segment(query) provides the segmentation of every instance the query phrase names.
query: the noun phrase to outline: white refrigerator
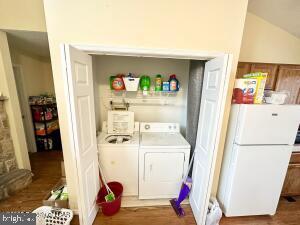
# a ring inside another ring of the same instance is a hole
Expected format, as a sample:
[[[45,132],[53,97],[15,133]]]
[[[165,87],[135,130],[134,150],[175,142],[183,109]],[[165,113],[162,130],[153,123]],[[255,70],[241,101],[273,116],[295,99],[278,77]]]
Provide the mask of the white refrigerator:
[[[275,214],[290,158],[295,139],[300,121],[300,105],[274,105],[237,104],[232,105],[222,165],[218,192],[217,196],[225,216],[273,215]]]

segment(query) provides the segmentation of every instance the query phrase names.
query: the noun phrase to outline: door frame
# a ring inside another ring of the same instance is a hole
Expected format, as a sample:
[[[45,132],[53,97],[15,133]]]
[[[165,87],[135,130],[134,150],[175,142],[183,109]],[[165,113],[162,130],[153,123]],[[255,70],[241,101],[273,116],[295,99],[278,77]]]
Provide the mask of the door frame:
[[[231,70],[233,55],[222,52],[204,51],[199,51],[176,49],[168,49],[146,48],[136,48],[121,46],[111,46],[79,44],[68,44],[66,43],[61,45],[61,52],[64,77],[65,80],[64,85],[65,98],[70,115],[68,117],[68,130],[71,131],[68,135],[68,139],[63,136],[61,141],[69,142],[72,146],[76,145],[74,139],[77,132],[73,130],[77,126],[72,126],[71,115],[75,113],[71,108],[69,100],[71,97],[69,90],[69,85],[66,76],[66,72],[65,68],[66,62],[66,56],[64,50],[65,46],[69,45],[88,54],[95,55],[108,55],[125,56],[146,57],[167,58],[178,59],[201,60],[209,60],[221,56],[228,55],[227,67],[225,75],[226,76],[221,78],[224,83],[224,87],[222,93],[222,98],[221,107],[218,113],[218,118],[216,140],[215,144],[216,148],[213,157],[209,179],[209,191],[212,187],[213,182],[215,166],[217,157],[217,153],[219,149],[220,139],[223,124],[227,124],[224,120],[225,109],[226,107],[227,97],[230,79]],[[78,157],[72,148],[73,164],[74,162],[77,169],[77,163]],[[77,200],[78,205],[84,204],[84,202],[80,195]],[[75,180],[78,184],[78,176],[77,171],[72,171],[76,176]],[[211,191],[206,194],[206,198],[209,199],[211,194]],[[79,194],[78,189],[77,192]]]
[[[32,124],[33,124],[29,102],[21,102],[19,101],[20,108],[22,114],[22,110],[23,108],[26,112],[26,113],[27,118],[24,119],[26,119],[28,123],[28,127],[23,124],[25,135],[27,137],[26,135],[27,131],[30,137],[26,139],[28,150],[28,152],[37,152],[37,147],[36,147],[34,131]],[[18,68],[20,72],[21,86],[21,90],[19,90],[22,95],[23,95],[24,99],[27,99],[27,92],[25,86],[24,88],[25,83],[23,70],[22,65],[13,63],[12,65],[13,69],[16,68]],[[18,86],[16,82],[16,87],[18,90]],[[16,75],[14,74],[15,79],[16,79]]]

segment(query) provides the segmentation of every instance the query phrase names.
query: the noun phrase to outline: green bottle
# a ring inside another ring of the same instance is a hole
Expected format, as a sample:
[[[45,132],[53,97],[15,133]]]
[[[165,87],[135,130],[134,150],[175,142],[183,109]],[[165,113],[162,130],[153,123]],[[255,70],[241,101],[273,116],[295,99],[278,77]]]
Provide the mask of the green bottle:
[[[157,74],[155,80],[155,91],[162,91],[162,76],[159,74]]]
[[[143,95],[147,95],[149,90],[150,90],[151,81],[149,76],[143,75],[142,77],[141,75],[140,82],[140,87],[143,92]]]

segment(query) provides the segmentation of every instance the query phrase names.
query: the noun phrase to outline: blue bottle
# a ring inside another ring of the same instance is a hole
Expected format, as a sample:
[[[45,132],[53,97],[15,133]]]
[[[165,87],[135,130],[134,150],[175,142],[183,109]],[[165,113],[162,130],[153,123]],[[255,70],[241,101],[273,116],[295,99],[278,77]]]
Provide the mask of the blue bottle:
[[[170,75],[169,82],[169,90],[174,92],[179,91],[179,82],[176,78],[176,76],[177,75],[174,74]]]

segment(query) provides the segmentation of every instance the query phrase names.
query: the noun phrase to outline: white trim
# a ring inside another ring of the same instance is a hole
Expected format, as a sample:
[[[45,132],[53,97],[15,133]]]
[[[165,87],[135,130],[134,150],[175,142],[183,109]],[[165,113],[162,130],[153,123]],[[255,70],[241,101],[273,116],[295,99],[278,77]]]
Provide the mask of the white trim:
[[[74,215],[78,215],[79,217],[79,210],[78,209],[74,209],[72,210]]]
[[[20,108],[18,101],[18,98],[16,86],[13,70],[10,51],[9,50],[8,42],[6,33],[0,31],[0,46],[1,44],[0,54],[2,54],[2,59],[0,56],[0,76],[2,92],[9,99],[5,103],[6,112],[9,116],[8,117],[10,128],[11,138],[13,143],[16,160],[19,168],[31,170],[30,161],[28,155],[25,133],[24,132]]]
[[[137,196],[122,196],[121,207],[124,208],[142,207],[146,207],[165,206],[170,206],[170,200],[169,198],[157,199],[139,199],[139,197]],[[190,205],[189,200],[187,197],[181,204],[182,205]]]
[[[27,102],[21,102],[19,101],[21,113],[22,113],[22,109],[24,106],[25,108],[24,109],[26,110],[27,118],[25,118],[29,124],[29,129],[26,129],[26,127],[23,123],[24,133],[25,131],[25,136],[27,139],[26,133],[28,132],[30,137],[28,141],[26,138],[27,146],[27,147],[31,147],[33,149],[28,149],[28,152],[37,152],[36,142],[35,137],[31,110],[29,104],[27,92],[26,88],[24,87],[25,83],[23,70],[22,65],[13,63],[12,66],[16,68],[19,68],[20,73],[20,77],[22,85],[20,86],[22,86],[20,91],[21,91],[24,98],[25,100],[26,98]],[[18,88],[17,85],[16,83],[16,88]],[[16,76],[15,73],[14,76]]]
[[[87,52],[88,54],[101,55],[114,55],[125,56],[146,57],[167,58],[182,59],[209,60],[224,55],[225,53],[216,52],[212,51],[195,51],[191,50],[173,49],[146,48],[137,48],[122,46],[111,46],[91,45],[75,44],[70,46],[72,46],[80,50]]]

